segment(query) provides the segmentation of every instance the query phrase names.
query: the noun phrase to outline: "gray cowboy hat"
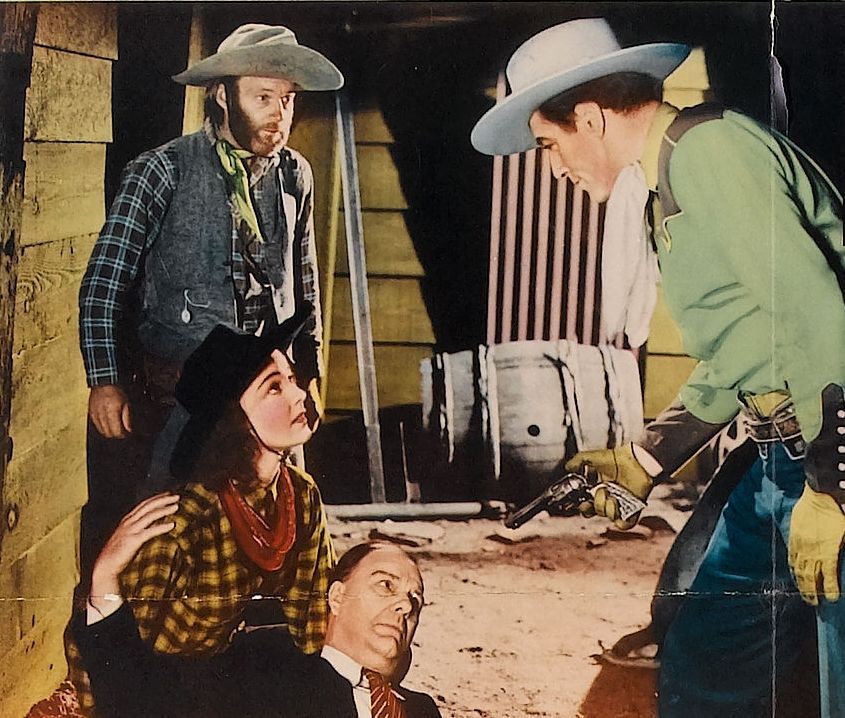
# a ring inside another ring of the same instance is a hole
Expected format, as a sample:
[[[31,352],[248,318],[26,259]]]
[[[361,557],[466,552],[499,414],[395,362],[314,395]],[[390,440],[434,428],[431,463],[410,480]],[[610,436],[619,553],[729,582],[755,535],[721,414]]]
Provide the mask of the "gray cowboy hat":
[[[239,27],[220,43],[216,53],[202,60],[171,79],[183,85],[206,86],[225,77],[255,76],[276,78],[288,80],[304,91],[327,91],[340,89],[344,82],[343,75],[333,63],[320,53],[312,49],[298,44],[294,33],[286,27],[261,24],[247,24]]]
[[[535,147],[536,143],[528,124],[530,116],[541,104],[562,92],[594,79],[618,72],[638,72],[664,80],[690,53],[690,46],[674,43],[657,43],[621,48],[611,28],[604,19],[594,18],[570,21],[544,30],[520,45],[509,61],[505,72],[512,92],[482,116],[471,132],[471,142],[478,151],[491,155],[504,155],[526,151]]]

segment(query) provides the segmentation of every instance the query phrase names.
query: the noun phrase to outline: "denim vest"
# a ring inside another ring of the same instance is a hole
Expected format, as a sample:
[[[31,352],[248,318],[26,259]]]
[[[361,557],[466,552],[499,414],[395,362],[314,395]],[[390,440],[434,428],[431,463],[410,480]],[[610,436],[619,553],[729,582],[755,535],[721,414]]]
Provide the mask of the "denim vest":
[[[224,175],[213,147],[204,131],[175,139],[170,146],[176,150],[177,166],[176,186],[158,233],[151,243],[145,262],[143,285],[143,308],[138,334],[145,349],[151,354],[168,361],[182,363],[218,322],[235,328],[238,324],[232,268],[233,222]],[[265,268],[272,286],[274,307],[279,321],[293,314],[299,266],[298,254],[295,250],[295,232],[303,191],[303,179],[298,154],[285,149],[277,172],[271,172],[261,180],[262,192],[256,207],[265,241]]]

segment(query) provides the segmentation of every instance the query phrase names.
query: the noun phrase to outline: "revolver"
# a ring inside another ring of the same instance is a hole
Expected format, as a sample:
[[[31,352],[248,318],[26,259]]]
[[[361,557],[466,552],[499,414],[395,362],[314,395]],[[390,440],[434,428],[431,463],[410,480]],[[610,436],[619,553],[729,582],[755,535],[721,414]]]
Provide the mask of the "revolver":
[[[601,482],[597,473],[586,466],[583,473],[569,472],[549,485],[544,491],[526,505],[510,513],[504,520],[504,524],[507,528],[516,529],[544,510],[551,509],[563,515],[575,515],[581,502],[593,502],[593,490],[601,484],[618,502],[621,519],[627,520],[645,507],[645,503],[618,484],[610,482]]]

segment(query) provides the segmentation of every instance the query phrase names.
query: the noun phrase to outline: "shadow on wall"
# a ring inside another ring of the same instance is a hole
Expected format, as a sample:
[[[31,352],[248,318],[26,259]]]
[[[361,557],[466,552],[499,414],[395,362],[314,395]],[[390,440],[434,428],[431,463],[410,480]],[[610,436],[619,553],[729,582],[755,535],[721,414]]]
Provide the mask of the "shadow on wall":
[[[483,94],[477,47],[461,42],[461,27],[416,33],[412,44],[389,45],[386,61],[373,78],[383,116],[396,142],[391,149],[408,207],[404,218],[425,275],[421,289],[433,328],[438,351],[460,351],[485,340],[486,328],[487,276],[489,241],[490,194],[492,162],[475,151],[468,140],[473,124],[490,104]]]
[[[324,502],[328,504],[347,504],[370,503],[369,474],[366,437],[361,411],[322,425],[305,448],[306,466],[319,485]],[[441,492],[431,482],[429,452],[421,445],[425,440],[421,427],[421,411],[419,405],[404,405],[381,410],[379,414],[387,501],[402,501],[406,499],[405,482],[406,471],[409,480],[420,484],[423,500],[439,499]]]

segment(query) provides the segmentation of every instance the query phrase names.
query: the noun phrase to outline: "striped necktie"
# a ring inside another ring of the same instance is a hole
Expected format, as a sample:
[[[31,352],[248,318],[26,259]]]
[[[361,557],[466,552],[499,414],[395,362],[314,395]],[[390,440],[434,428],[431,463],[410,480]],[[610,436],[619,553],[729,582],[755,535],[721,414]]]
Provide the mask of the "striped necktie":
[[[401,701],[393,691],[389,682],[379,672],[364,668],[363,675],[367,678],[370,690],[372,718],[407,718]]]

